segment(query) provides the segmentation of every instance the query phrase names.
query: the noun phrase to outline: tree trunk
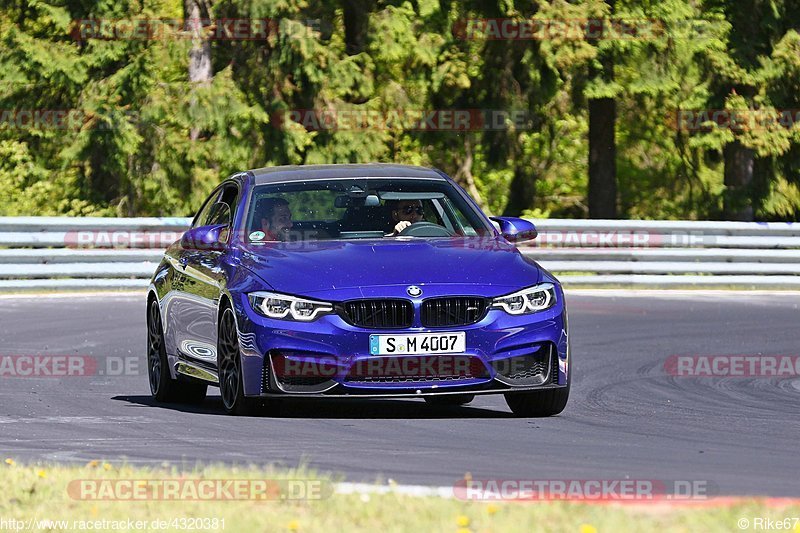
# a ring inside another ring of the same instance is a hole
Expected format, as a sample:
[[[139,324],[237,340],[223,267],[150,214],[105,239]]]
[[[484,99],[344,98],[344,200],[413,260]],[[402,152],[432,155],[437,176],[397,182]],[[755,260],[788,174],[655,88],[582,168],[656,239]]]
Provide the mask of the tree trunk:
[[[484,211],[488,213],[487,206],[482,200],[481,196],[472,173],[473,159],[473,149],[469,137],[465,134],[464,143],[464,159],[453,176],[453,179],[466,190],[471,197],[475,200]]]
[[[723,151],[724,159],[724,182],[726,189],[724,197],[724,213],[727,220],[742,221],[752,221],[754,217],[754,211],[751,199],[755,162],[755,151],[742,145],[739,140],[734,140],[726,145]]]
[[[209,84],[213,75],[211,57],[211,41],[207,38],[200,38],[205,32],[204,28],[210,24],[211,0],[184,0],[184,7],[185,29],[193,35],[192,42],[192,47],[189,53],[188,76],[192,89],[199,84]],[[190,137],[192,141],[198,140],[200,133],[200,129],[194,126],[190,131]]]
[[[589,112],[589,176],[588,191],[589,217],[595,219],[613,219],[617,217],[616,153],[615,136],[616,101],[612,98],[591,99],[588,104]]]
[[[604,98],[590,99],[588,103],[589,127],[588,197],[589,219],[617,219],[616,147],[615,140],[616,102],[614,98],[606,97]],[[614,59],[610,51],[600,52],[600,69],[590,68],[590,76],[608,82],[614,81]],[[614,14],[615,0],[607,0],[610,16]],[[597,40],[592,43],[597,47]]]
[[[344,22],[346,53],[349,55],[357,55],[365,50],[367,43],[369,27],[369,16],[374,2],[371,0],[342,0]]]
[[[524,210],[532,209],[535,196],[536,176],[530,174],[524,169],[522,165],[515,165],[514,172],[510,186],[508,197],[508,201],[503,212],[503,216],[521,216]]]

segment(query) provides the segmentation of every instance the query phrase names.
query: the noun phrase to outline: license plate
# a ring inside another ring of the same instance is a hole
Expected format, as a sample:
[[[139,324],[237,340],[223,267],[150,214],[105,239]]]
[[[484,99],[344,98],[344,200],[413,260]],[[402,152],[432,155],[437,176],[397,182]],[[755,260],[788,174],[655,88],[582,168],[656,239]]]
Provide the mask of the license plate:
[[[370,335],[370,355],[422,354],[457,353],[465,352],[466,346],[466,332],[456,332],[454,333],[418,334],[404,335]]]

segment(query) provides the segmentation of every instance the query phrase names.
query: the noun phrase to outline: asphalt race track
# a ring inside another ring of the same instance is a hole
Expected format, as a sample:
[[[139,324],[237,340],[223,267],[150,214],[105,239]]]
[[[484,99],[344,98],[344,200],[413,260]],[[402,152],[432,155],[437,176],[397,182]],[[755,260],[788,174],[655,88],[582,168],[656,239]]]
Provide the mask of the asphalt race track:
[[[664,365],[670,355],[800,355],[800,297],[797,293],[691,292],[673,294],[585,291],[568,293],[575,379],[569,405],[562,415],[547,419],[513,419],[501,396],[478,396],[470,406],[461,408],[431,407],[420,400],[374,400],[292,403],[276,417],[241,418],[224,415],[216,388],[200,408],[154,404],[149,396],[145,359],[145,295],[4,296],[0,301],[0,355],[71,354],[94,356],[105,375],[74,377],[0,377],[0,456],[25,461],[83,462],[94,459],[123,460],[134,463],[193,465],[199,460],[295,466],[302,461],[316,468],[344,474],[348,481],[395,480],[400,483],[450,486],[468,472],[476,479],[611,479],[704,480],[726,495],[800,496],[800,377],[685,377],[669,375]],[[130,363],[127,370],[103,364],[106,359]]]

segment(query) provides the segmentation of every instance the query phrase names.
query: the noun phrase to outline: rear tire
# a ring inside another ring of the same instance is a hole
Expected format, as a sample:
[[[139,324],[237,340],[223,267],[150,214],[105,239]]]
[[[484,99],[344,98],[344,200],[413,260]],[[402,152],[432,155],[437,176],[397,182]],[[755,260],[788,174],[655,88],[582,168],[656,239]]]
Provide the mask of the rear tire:
[[[509,393],[505,394],[505,399],[507,404],[516,417],[547,417],[559,414],[565,409],[568,401],[570,389],[570,383],[566,387],[519,393]]]
[[[160,310],[157,300],[153,298],[149,304],[147,320],[148,336],[148,349],[147,356],[148,372],[151,394],[157,402],[179,402],[197,404],[203,403],[206,397],[207,385],[200,383],[177,381],[172,379],[169,368],[169,364],[166,352]]]
[[[473,401],[475,396],[474,394],[457,394],[455,395],[429,396],[424,397],[425,402],[431,405],[438,406],[461,406],[466,405]]]

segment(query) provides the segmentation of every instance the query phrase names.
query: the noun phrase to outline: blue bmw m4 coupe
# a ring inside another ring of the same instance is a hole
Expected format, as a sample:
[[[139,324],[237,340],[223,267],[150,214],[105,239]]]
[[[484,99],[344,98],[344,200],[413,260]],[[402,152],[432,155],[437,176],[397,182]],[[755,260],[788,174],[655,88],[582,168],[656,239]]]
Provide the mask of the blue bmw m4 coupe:
[[[160,402],[201,402],[209,385],[218,386],[225,410],[233,415],[265,411],[286,397],[340,398],[419,397],[434,405],[464,405],[478,394],[503,394],[510,409],[518,416],[548,416],[560,413],[567,404],[572,379],[565,299],[560,283],[534,261],[522,255],[513,243],[537,237],[533,223],[509,217],[487,217],[470,197],[447,175],[434,169],[388,164],[276,167],[236,173],[216,188],[198,211],[189,230],[167,250],[150,283],[147,297],[148,373],[152,395]]]

